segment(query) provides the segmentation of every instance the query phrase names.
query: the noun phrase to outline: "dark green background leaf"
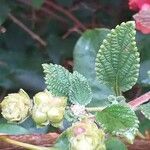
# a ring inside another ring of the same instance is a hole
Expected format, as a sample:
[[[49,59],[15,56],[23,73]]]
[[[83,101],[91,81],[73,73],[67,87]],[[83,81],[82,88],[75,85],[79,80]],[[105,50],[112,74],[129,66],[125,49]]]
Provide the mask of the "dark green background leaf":
[[[10,12],[10,10],[9,6],[5,0],[1,0],[0,5],[0,25],[4,22],[7,17],[9,12]]]
[[[90,105],[92,106],[105,105],[107,104],[106,101],[108,95],[113,94],[111,90],[109,89],[104,85],[100,84],[96,78],[95,69],[95,63],[96,55],[103,40],[110,31],[111,30],[105,29],[91,29],[93,30],[88,30],[80,37],[75,46],[74,53],[74,69],[83,75],[87,78],[92,89],[93,97],[93,99]]]
[[[141,113],[148,119],[150,120],[150,102],[149,102],[146,104],[141,105],[139,109],[140,109]]]
[[[18,125],[13,124],[9,124],[5,123],[7,124],[0,124],[0,133],[5,133],[11,135],[28,134],[30,134],[30,132],[26,129]]]

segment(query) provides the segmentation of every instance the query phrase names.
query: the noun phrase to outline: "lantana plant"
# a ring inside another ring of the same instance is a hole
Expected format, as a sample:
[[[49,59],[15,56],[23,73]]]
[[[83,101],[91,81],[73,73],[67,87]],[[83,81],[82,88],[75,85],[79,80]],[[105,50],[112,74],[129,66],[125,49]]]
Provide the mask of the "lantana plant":
[[[13,144],[21,146],[27,149],[38,150],[105,150],[107,146],[106,144],[110,138],[115,137],[127,143],[133,144],[136,135],[138,135],[139,120],[135,113],[136,110],[140,110],[144,114],[146,118],[150,119],[150,110],[149,112],[150,103],[142,104],[150,99],[150,91],[143,96],[127,103],[125,98],[122,93],[132,88],[137,81],[139,73],[140,64],[140,55],[136,46],[135,37],[136,33],[135,28],[135,23],[131,21],[116,26],[116,28],[111,30],[103,41],[97,54],[95,62],[95,70],[98,81],[106,85],[114,91],[114,95],[109,95],[107,99],[107,105],[105,106],[90,107],[89,105],[92,101],[93,96],[91,87],[87,79],[83,75],[76,71],[70,72],[62,66],[55,64],[42,64],[45,75],[45,81],[47,88],[43,91],[36,94],[31,100],[26,92],[22,89],[17,93],[10,94],[6,97],[4,99],[1,104],[2,114],[4,118],[8,120],[8,122],[14,122],[19,123],[24,121],[29,116],[31,116],[37,125],[37,127],[42,127],[50,124],[55,127],[64,129],[64,130],[59,137],[53,147],[41,147],[15,141],[1,135],[0,140]],[[64,128],[64,122],[68,122],[69,126]]]

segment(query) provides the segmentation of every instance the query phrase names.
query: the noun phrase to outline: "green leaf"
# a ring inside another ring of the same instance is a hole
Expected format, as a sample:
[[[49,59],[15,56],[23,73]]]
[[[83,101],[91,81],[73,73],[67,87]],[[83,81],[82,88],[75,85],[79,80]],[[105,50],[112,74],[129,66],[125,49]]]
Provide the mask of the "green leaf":
[[[132,143],[134,139],[134,135],[136,134],[138,126],[139,121],[133,110],[132,110],[128,107],[124,105],[123,105],[115,104],[117,105],[112,105],[106,108],[102,111],[101,112],[97,112],[96,117],[96,121],[108,132],[115,135],[119,136],[128,140],[128,142]]]
[[[59,35],[62,34],[62,30],[64,30],[63,26],[59,23],[59,21],[57,22],[50,22],[48,25],[48,31],[50,34],[48,37],[48,46],[47,51],[48,49],[48,55],[51,61],[56,64],[62,64],[62,62],[63,62],[69,58],[72,58],[73,53],[73,49],[76,41],[77,39],[77,37],[72,35],[69,36],[69,38],[66,38],[64,39]]]
[[[92,94],[91,89],[86,78],[82,75],[80,74],[76,71],[74,71],[73,74],[73,76],[71,76],[70,81],[71,87],[70,85],[69,94],[69,99],[72,103],[76,104],[85,105],[89,104],[92,99]]]
[[[135,126],[136,126],[137,128],[138,124],[137,118],[133,110],[132,111],[129,107],[117,104],[118,105],[112,105],[106,108],[101,112],[97,112],[96,116],[96,120],[101,124],[103,125],[101,126],[105,126],[104,127],[109,133],[116,132],[120,130],[126,130],[127,128],[131,128]]]
[[[53,95],[58,96],[68,96],[69,86],[70,86],[69,79],[70,74],[68,70],[67,70],[63,67],[59,65],[49,64],[44,64],[42,65],[44,70],[45,76],[45,83],[47,84],[47,88]]]
[[[103,40],[110,31],[110,30],[102,28],[103,29],[94,29],[88,30],[82,34],[82,35],[77,42],[74,49],[74,69],[83,75],[87,78],[90,86],[92,90],[93,95],[93,99],[89,105],[92,106],[98,106],[107,105],[107,98],[109,95],[113,95],[113,93],[109,88],[104,85],[100,84],[96,78],[95,67],[95,63],[96,55]]]
[[[44,2],[44,0],[32,0],[32,5],[37,9],[39,9],[42,5]]]
[[[0,133],[3,133],[11,135],[28,134],[30,133],[30,132],[24,128],[20,126],[14,124],[10,124],[4,123],[2,124],[0,124]]]
[[[149,103],[141,105],[140,108],[141,113],[148,119],[150,120],[150,101]]]
[[[8,3],[3,0],[0,2],[0,25],[4,22],[7,17],[7,16],[10,11],[10,9],[8,5],[6,4]]]
[[[39,128],[38,129],[35,123],[31,117],[27,118],[24,122],[20,124],[18,124],[29,131],[30,133],[35,134],[45,134],[49,132],[56,132],[51,130],[52,128],[52,126],[48,125],[50,126],[46,126]]]
[[[139,73],[139,63],[140,59],[139,58],[139,54],[136,46],[135,37],[135,24],[132,22],[128,22],[126,23],[122,23],[119,27],[119,25],[114,29],[111,30],[111,33],[108,34],[106,38],[101,45],[97,55],[96,62],[96,71],[97,77],[100,81],[108,86],[112,87],[117,95],[121,95],[121,91],[126,91],[130,89],[136,83]]]
[[[144,87],[144,91],[145,89],[146,91],[150,89],[150,80],[147,75],[148,70],[150,70],[150,54],[149,50],[150,44],[150,34],[142,34],[141,32],[137,32],[136,38],[137,44],[137,46],[140,51],[140,70],[138,84],[139,82],[140,86]]]
[[[112,138],[108,139],[105,143],[106,145],[106,149],[109,150],[127,150],[127,148],[125,144],[118,139],[116,138]]]
[[[150,131],[150,120],[142,117],[143,118],[139,118],[141,119],[140,122],[139,127],[139,131],[144,134],[145,134],[145,131]]]
[[[63,132],[59,137],[57,140],[55,145],[53,146],[55,147],[59,150],[70,150],[69,146],[70,144],[69,140],[68,139],[67,131],[65,132]]]

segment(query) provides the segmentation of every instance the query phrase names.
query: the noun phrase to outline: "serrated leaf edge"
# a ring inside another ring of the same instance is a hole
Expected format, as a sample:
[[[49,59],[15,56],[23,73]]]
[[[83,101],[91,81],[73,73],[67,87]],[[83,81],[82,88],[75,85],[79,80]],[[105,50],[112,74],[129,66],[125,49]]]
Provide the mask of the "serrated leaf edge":
[[[121,129],[117,131],[113,131],[112,134],[114,135],[118,135],[131,129],[137,129],[138,130],[139,125],[139,121],[136,115],[134,117],[135,121],[135,125],[132,127],[126,130],[125,129]],[[106,125],[100,122],[97,123],[100,124],[101,127],[106,131],[107,131],[107,128],[104,126]],[[104,110],[112,106],[117,105],[119,104],[112,104],[114,105],[110,105],[104,109]],[[121,104],[120,106],[126,107],[130,108],[129,107]],[[131,108],[130,110],[134,112]]]

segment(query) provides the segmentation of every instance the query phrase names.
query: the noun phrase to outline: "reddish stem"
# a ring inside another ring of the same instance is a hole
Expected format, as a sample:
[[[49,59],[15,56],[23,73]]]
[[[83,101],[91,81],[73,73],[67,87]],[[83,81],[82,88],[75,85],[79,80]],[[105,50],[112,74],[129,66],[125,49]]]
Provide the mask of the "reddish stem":
[[[72,20],[73,22],[77,24],[77,26],[79,26],[82,30],[86,30],[86,27],[83,25],[85,24],[83,24],[70,12],[66,9],[59,5],[51,1],[45,1],[45,5],[46,4],[50,6],[56,10],[62,13]]]
[[[150,91],[141,96],[133,100],[128,103],[131,107],[131,108],[135,109],[142,104],[150,100]]]

